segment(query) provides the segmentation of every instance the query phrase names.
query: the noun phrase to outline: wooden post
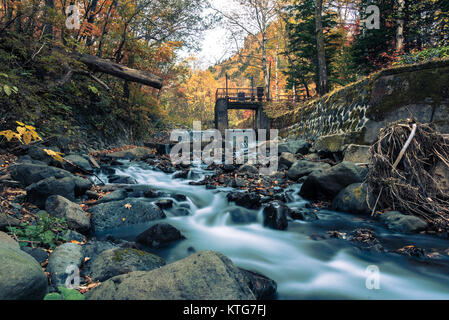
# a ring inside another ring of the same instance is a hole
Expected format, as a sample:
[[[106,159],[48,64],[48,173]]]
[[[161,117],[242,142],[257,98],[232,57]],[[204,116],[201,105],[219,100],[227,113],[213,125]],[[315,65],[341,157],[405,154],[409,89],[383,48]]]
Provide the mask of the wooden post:
[[[226,99],[228,99],[229,98],[228,93],[228,79],[229,77],[227,73],[225,74],[226,80]]]
[[[254,87],[254,77],[251,77],[251,101],[254,101],[255,100]]]

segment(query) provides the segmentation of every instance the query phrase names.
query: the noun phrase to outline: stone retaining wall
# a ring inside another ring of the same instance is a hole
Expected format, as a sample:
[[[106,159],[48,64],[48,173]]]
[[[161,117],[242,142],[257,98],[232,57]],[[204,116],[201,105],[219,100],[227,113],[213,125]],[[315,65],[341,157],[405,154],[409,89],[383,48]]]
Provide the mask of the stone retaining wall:
[[[272,120],[272,127],[280,130],[280,135],[284,137],[299,138],[315,140],[318,136],[344,133],[351,133],[358,137],[358,144],[370,144],[375,141],[380,129],[389,123],[402,119],[413,118],[420,122],[427,123],[432,122],[442,133],[449,133],[449,60],[431,62],[424,64],[401,67],[382,71],[358,82],[333,92],[319,99],[307,103],[294,110]]]

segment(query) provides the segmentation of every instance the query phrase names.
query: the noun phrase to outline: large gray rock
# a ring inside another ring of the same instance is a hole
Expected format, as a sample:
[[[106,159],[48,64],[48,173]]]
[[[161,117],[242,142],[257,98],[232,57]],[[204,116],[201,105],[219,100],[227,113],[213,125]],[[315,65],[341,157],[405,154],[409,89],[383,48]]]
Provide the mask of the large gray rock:
[[[366,164],[370,163],[370,156],[371,158],[370,151],[370,146],[358,145],[352,144],[347,146],[344,152],[344,161],[352,162],[358,164]]]
[[[352,184],[347,187],[340,192],[333,201],[332,206],[334,210],[344,212],[359,214],[370,214],[371,212],[370,206],[373,207],[374,205],[375,199],[373,199],[372,195],[368,195],[367,189],[367,185],[364,183],[355,183],[357,184]]]
[[[68,171],[54,167],[48,166],[44,164],[36,164],[25,162],[10,166],[8,169],[10,172],[11,176],[15,181],[19,181],[23,186],[29,186],[37,183],[43,180],[50,178],[54,178],[58,180],[65,178],[70,178],[75,185],[75,195],[80,196],[84,194],[88,190],[92,187],[93,183],[89,180],[78,176],[73,175]]]
[[[314,148],[321,154],[325,154],[343,152],[346,146],[350,144],[357,144],[361,139],[360,133],[355,132],[348,133],[337,134],[322,136],[317,139],[314,144]]]
[[[117,228],[126,225],[138,224],[166,218],[166,216],[160,208],[151,202],[141,199],[130,198],[123,200],[110,202],[93,206],[89,211],[92,216],[91,222],[96,232],[97,231],[102,231]],[[125,205],[130,205],[130,208],[125,207]]]
[[[285,152],[291,153],[294,154],[300,154],[304,155],[308,154],[311,144],[304,140],[291,140],[284,143],[280,143],[278,147],[278,153],[281,154]]]
[[[84,157],[80,155],[74,154],[70,154],[72,155],[65,156],[64,159],[70,161],[68,162],[64,162],[64,168],[67,170],[71,172],[75,172],[79,171],[79,167],[86,172],[90,173],[94,172],[88,160]],[[72,162],[75,166],[71,165]]]
[[[46,210],[51,216],[59,218],[65,218],[67,222],[68,227],[73,230],[77,231],[84,234],[88,234],[91,226],[89,217],[79,205],[74,203],[63,197],[57,195],[53,195],[48,198],[45,205]]]
[[[255,167],[253,165],[245,164],[239,168],[238,172],[242,174],[258,174],[259,172],[259,170]]]
[[[0,272],[0,300],[42,300],[47,291],[47,278],[41,267],[35,259],[25,252],[21,251],[17,243],[4,233],[0,233],[0,259],[1,263]]]
[[[16,227],[20,225],[20,220],[16,219],[17,218],[12,217],[7,214],[0,211],[0,231],[6,231],[6,228],[10,226],[12,227]]]
[[[58,246],[51,254],[48,262],[47,271],[50,272],[52,284],[56,287],[61,286],[65,286],[65,282],[71,274],[69,267],[76,266],[74,267],[80,268],[84,258],[82,247],[76,244],[72,243],[65,243],[65,244]]]
[[[27,201],[34,204],[40,208],[40,209],[44,209],[47,198],[53,195],[59,195],[64,197],[72,201],[76,200],[75,199],[75,183],[73,178],[69,177],[58,179],[52,177],[40,181],[31,185],[26,188],[27,194]]]
[[[30,185],[51,177],[58,179],[70,177],[74,177],[71,173],[65,170],[54,167],[43,165],[28,163],[19,163],[21,164],[16,164],[9,167],[8,168],[9,171],[13,180],[18,181],[25,186],[29,186]]]
[[[296,157],[291,153],[287,152],[283,152],[280,157],[279,160],[279,165],[288,169],[296,162]]]
[[[75,193],[75,196],[81,196],[85,194],[88,190],[90,190],[93,185],[93,183],[91,180],[83,178],[79,176],[74,176],[72,177],[75,184],[75,190],[74,188]]]
[[[114,191],[109,194],[108,194],[99,200],[98,199],[97,204],[100,204],[114,201],[118,201],[123,200],[127,198],[128,194],[125,189],[120,189]]]
[[[148,272],[134,272],[112,278],[86,294],[87,298],[91,300],[256,300],[247,284],[247,280],[231,260],[219,253],[207,251],[195,254],[185,259]]]
[[[277,202],[272,202],[265,207],[263,211],[263,224],[268,227],[272,229],[279,230],[286,230],[288,227],[288,222],[287,218],[289,210],[290,209],[286,206]]]
[[[165,262],[162,258],[147,252],[129,248],[118,248],[114,249],[110,249],[103,252],[93,260],[90,266],[90,275],[92,279],[103,282],[112,277],[136,271],[149,271],[164,266]]]
[[[169,224],[165,223],[160,223],[153,226],[137,236],[136,241],[137,242],[146,246],[153,248],[158,248],[166,245],[173,242],[181,240],[185,238],[178,229]]]
[[[333,199],[341,190],[350,185],[356,183],[361,183],[366,176],[367,170],[356,165],[350,162],[343,162],[331,168],[321,171],[315,171],[308,176],[301,188],[300,195],[308,199],[317,200]]]
[[[396,211],[393,211],[384,213],[379,216],[380,221],[384,224],[390,229],[398,232],[405,233],[416,233],[425,230],[428,226],[427,222],[415,216],[409,215],[405,215],[400,212]]]
[[[323,170],[331,168],[331,166],[327,163],[319,162],[315,162],[304,160],[299,160],[290,168],[287,175],[290,180],[296,181],[301,178],[310,174],[315,171],[323,171]]]
[[[110,153],[106,155],[107,157],[115,159],[119,159],[121,158],[125,159],[134,160],[147,157],[153,155],[153,150],[148,148],[142,147],[136,147],[136,148]]]

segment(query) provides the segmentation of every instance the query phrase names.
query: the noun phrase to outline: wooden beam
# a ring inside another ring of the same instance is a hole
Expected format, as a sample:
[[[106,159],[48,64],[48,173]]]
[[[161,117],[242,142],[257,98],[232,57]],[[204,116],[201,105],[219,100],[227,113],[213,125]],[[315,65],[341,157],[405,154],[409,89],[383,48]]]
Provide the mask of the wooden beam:
[[[162,88],[162,79],[159,77],[147,72],[130,68],[108,60],[102,59],[92,55],[85,54],[73,53],[78,57],[79,61],[85,64],[88,68],[94,72],[99,72],[108,74],[131,82],[134,82],[153,87],[153,88],[160,89]]]

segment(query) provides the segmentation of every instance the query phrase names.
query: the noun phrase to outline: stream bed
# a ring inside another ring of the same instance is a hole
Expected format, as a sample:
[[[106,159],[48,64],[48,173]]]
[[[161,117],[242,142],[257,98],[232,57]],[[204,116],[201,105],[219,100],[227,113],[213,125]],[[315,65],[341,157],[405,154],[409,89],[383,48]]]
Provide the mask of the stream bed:
[[[428,249],[444,250],[448,248],[448,240],[428,235],[407,235],[394,233],[384,228],[380,223],[354,215],[325,210],[318,210],[319,220],[311,222],[290,221],[288,231],[279,231],[265,228],[262,223],[262,210],[254,212],[258,217],[258,221],[242,224],[234,222],[230,213],[236,206],[228,202],[226,195],[232,188],[221,188],[214,190],[208,190],[203,186],[193,186],[188,184],[192,179],[185,180],[173,179],[172,175],[153,170],[150,166],[142,163],[126,163],[123,165],[114,167],[117,175],[133,177],[139,184],[152,186],[156,190],[185,195],[187,201],[177,201],[173,199],[174,204],[172,209],[164,210],[167,215],[166,222],[178,228],[186,238],[167,247],[149,250],[165,259],[169,263],[186,257],[195,252],[206,250],[214,250],[222,253],[228,257],[239,267],[260,273],[278,282],[278,299],[449,299],[449,256],[442,255],[439,259],[417,259],[390,252],[379,252],[360,249],[354,243],[341,239],[328,239],[314,240],[314,235],[324,235],[328,231],[337,230],[341,233],[350,232],[358,228],[368,228],[374,231],[377,237],[385,248],[394,251],[409,244]],[[98,239],[110,235],[116,238],[134,241],[137,235],[149,228],[152,224],[145,224],[124,227],[97,234]],[[306,207],[307,202],[297,195],[300,185],[295,185],[288,190],[293,200],[286,205],[292,208]],[[379,271],[379,289],[368,289],[367,280],[369,273],[366,269],[375,266]],[[211,173],[202,168],[196,167],[192,178],[199,180]],[[191,215],[178,217],[170,213],[180,207],[190,208]],[[107,181],[106,175],[99,175],[103,181]]]

